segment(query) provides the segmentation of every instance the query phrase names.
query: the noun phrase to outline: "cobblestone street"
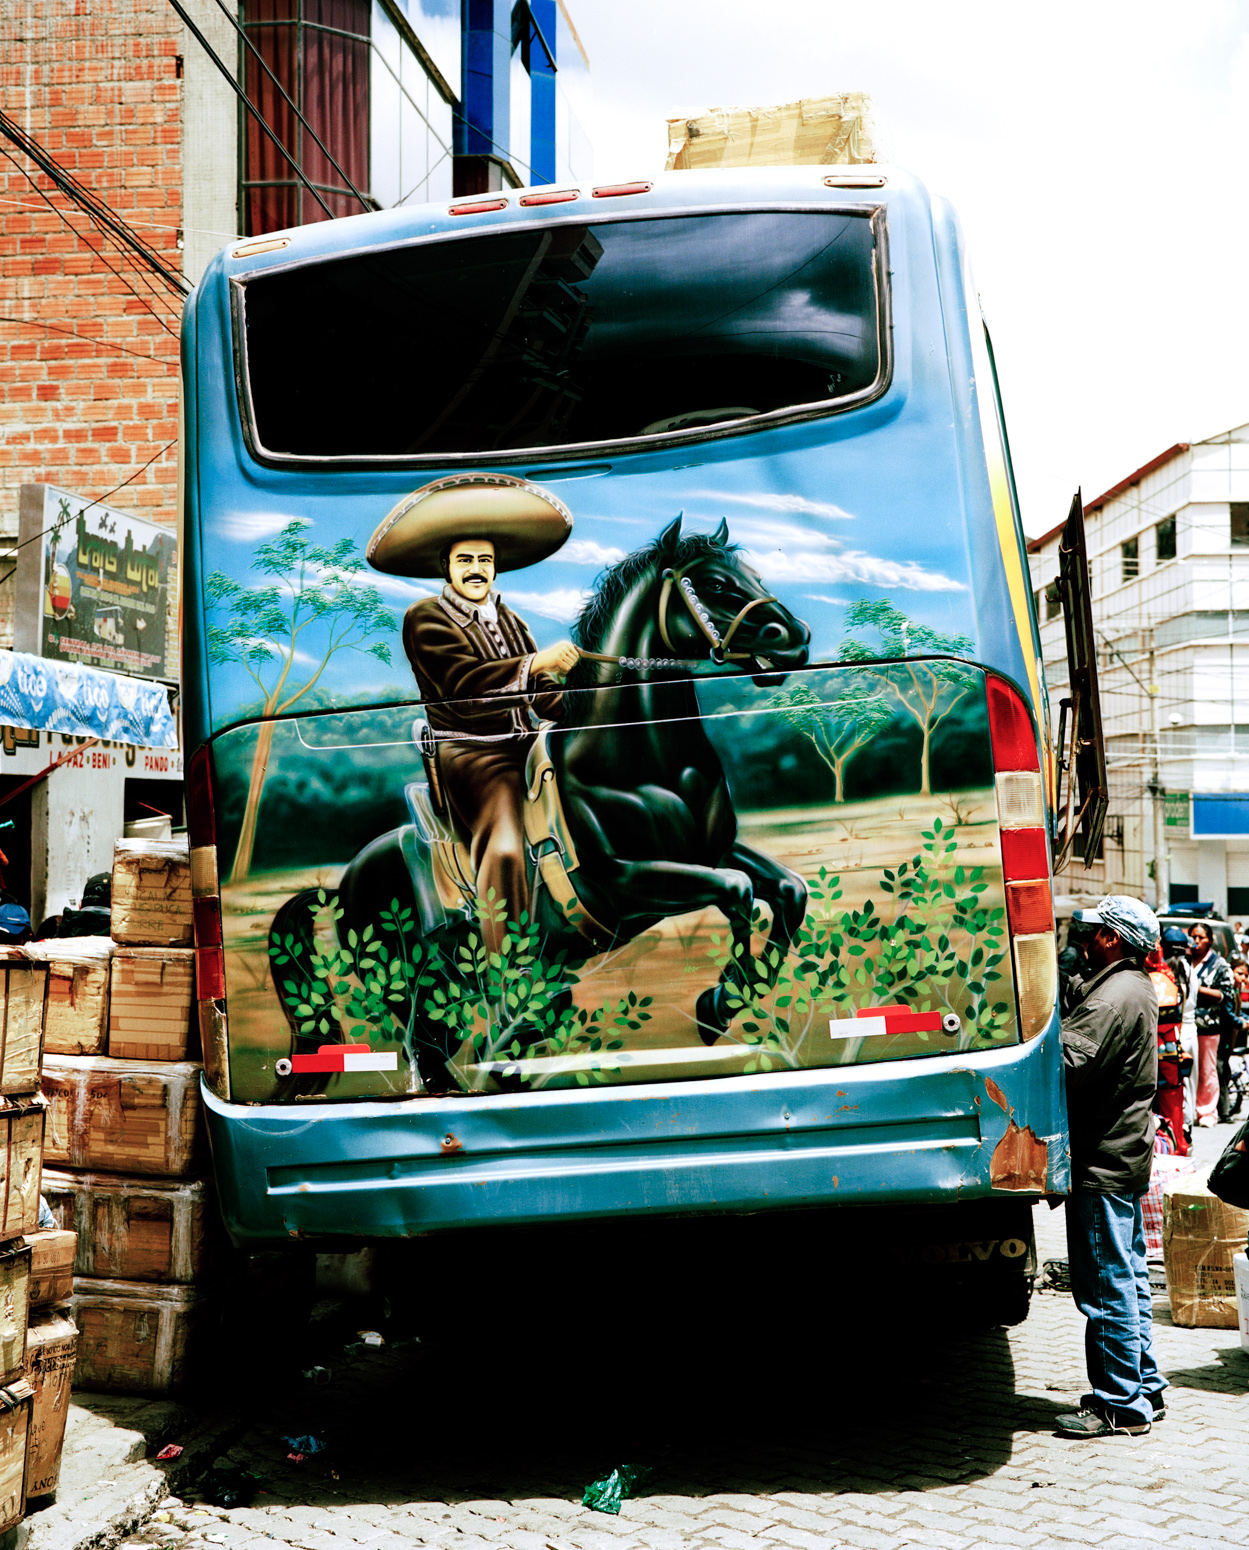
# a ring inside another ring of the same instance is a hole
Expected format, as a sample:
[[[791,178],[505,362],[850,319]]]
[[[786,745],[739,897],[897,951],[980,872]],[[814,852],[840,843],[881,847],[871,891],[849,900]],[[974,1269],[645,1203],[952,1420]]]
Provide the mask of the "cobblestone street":
[[[944,1340],[918,1306],[903,1328],[819,1327],[817,1302],[806,1287],[785,1289],[771,1310],[715,1306],[673,1311],[686,1333],[657,1355],[632,1337],[630,1319],[592,1299],[549,1320],[561,1333],[517,1354],[504,1298],[498,1309],[499,1338],[477,1334],[490,1320],[466,1310],[463,1334],[434,1351],[419,1343],[354,1352],[329,1383],[271,1403],[263,1392],[248,1396],[258,1418],[229,1460],[266,1478],[252,1506],[232,1510],[168,1502],[127,1546],[229,1546],[260,1550],[380,1550],[405,1544],[526,1550],[741,1550],[758,1545],[781,1547],[931,1545],[953,1550],[982,1546],[1216,1547],[1249,1544],[1249,1363],[1233,1330],[1180,1330],[1156,1300],[1158,1358],[1171,1380],[1167,1417],[1147,1438],[1071,1443],[1053,1436],[1053,1417],[1075,1406],[1084,1386],[1081,1319],[1065,1294],[1038,1292],[1024,1326]],[[580,1505],[586,1483],[625,1462],[650,1465],[652,1476],[615,1518]],[[1036,1225],[1041,1259],[1064,1253],[1063,1214],[1039,1208]],[[312,1432],[327,1450],[293,1464],[281,1436]],[[1201,1137],[1210,1156],[1227,1130]]]

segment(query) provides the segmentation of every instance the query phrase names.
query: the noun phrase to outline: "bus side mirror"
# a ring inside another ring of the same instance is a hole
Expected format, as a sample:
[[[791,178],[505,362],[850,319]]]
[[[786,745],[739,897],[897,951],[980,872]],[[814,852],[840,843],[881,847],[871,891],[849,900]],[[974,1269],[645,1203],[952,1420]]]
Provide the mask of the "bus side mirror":
[[[1081,493],[1076,491],[1059,546],[1060,573],[1057,582],[1064,616],[1067,650],[1069,696],[1060,701],[1055,814],[1054,873],[1061,871],[1077,848],[1087,869],[1094,863],[1101,840],[1109,801],[1103,730],[1097,675],[1096,648]]]

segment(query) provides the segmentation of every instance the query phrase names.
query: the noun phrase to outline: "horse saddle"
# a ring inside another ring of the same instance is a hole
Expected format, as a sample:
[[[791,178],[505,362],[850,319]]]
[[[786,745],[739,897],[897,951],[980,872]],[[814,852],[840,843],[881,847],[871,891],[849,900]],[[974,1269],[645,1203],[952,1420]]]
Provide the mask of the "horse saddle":
[[[555,769],[547,743],[549,726],[542,726],[531,746],[526,763],[523,820],[534,891],[543,886],[556,910],[600,951],[611,945],[614,934],[594,919],[578,897],[571,876],[580,866],[575,844],[567,825]],[[476,902],[476,876],[466,836],[458,829],[438,787],[436,759],[425,757],[430,783],[416,782],[404,788],[408,807],[419,838],[429,847],[434,880],[441,904],[449,911],[473,910]],[[414,738],[426,753],[425,741],[421,735],[424,723],[414,725]]]

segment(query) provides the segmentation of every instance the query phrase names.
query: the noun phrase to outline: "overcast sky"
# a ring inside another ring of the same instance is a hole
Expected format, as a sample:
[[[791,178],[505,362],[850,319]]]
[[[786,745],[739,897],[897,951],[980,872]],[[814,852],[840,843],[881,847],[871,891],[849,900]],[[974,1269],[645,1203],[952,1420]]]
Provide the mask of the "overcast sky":
[[[1174,442],[1199,439],[1249,420],[1249,0],[1053,1],[1043,8],[1000,0],[859,0],[569,0],[590,59],[597,103],[595,172],[599,180],[658,170],[664,163],[667,118],[715,106],[762,105],[844,90],[865,90],[875,102],[888,157],[949,197],[961,215],[997,357],[1026,530],[1034,536],[1061,521],[1077,484],[1089,500]]]

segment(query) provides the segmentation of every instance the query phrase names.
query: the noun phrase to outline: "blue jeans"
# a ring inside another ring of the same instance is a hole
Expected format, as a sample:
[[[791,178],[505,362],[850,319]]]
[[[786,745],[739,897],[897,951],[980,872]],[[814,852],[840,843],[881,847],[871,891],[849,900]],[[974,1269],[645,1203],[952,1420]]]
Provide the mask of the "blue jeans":
[[[1087,1369],[1093,1392],[1082,1401],[1114,1410],[1120,1420],[1151,1420],[1155,1396],[1159,1399],[1167,1383],[1158,1371],[1152,1352],[1152,1303],[1146,1260],[1141,1194],[1116,1194],[1076,1191],[1065,1202],[1071,1287],[1074,1302],[1087,1319],[1085,1343]]]

